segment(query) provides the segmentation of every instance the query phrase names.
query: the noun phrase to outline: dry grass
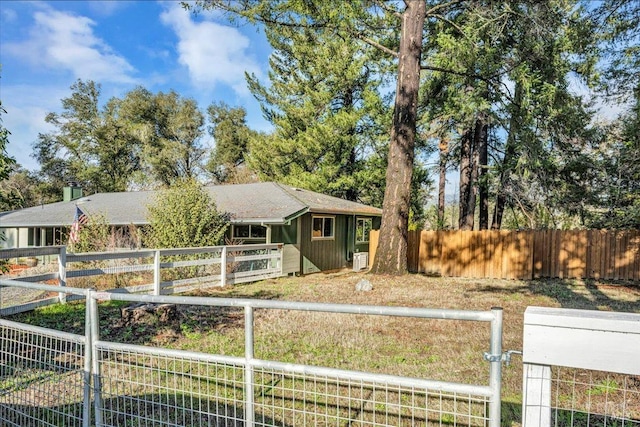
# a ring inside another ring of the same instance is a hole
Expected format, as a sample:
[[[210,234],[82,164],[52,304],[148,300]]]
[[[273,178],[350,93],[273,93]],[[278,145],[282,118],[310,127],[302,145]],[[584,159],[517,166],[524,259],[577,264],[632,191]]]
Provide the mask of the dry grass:
[[[487,384],[487,364],[482,357],[488,349],[489,325],[474,322],[424,320],[398,318],[326,314],[299,312],[261,311],[256,316],[257,357],[282,359],[288,361],[349,369],[366,370],[441,380]],[[484,310],[496,307],[504,308],[503,349],[522,350],[523,313],[528,306],[538,306],[633,312],[640,313],[640,288],[637,284],[570,280],[547,280],[533,281],[438,278],[415,275],[396,277],[343,272],[334,274],[318,274],[297,278],[293,277],[267,281],[234,288],[210,290],[205,295],[216,297],[252,297],[304,301],[375,305]],[[514,356],[513,363],[504,369],[503,400],[516,402],[520,400],[522,371],[520,357]],[[355,292],[354,286],[362,277],[370,280],[375,288],[369,292]],[[177,339],[172,345],[192,347],[193,341]],[[207,336],[201,335],[199,345],[219,345],[208,342]],[[241,341],[241,329],[234,338]],[[228,336],[236,335],[231,331],[227,331]]]
[[[255,357],[282,361],[465,383],[488,384],[488,365],[482,354],[489,350],[489,324],[475,322],[428,320],[374,316],[330,314],[275,310],[257,310],[255,317]],[[398,277],[369,275],[362,273],[341,272],[275,279],[241,286],[213,289],[201,292],[201,296],[253,298],[335,303],[479,310],[502,307],[504,311],[503,349],[522,350],[523,313],[528,306],[539,306],[618,311],[640,313],[640,288],[639,284],[570,280],[548,280],[532,281],[441,278],[413,275]],[[206,309],[195,307],[181,307],[179,319],[168,323],[125,325],[117,323],[119,304],[101,306],[101,330],[104,339],[242,356],[244,347],[244,326],[242,310],[225,308]],[[515,355],[512,365],[503,369],[503,425],[518,424],[521,396],[522,366],[520,358]],[[364,278],[371,280],[374,290],[367,292],[355,292],[355,283]],[[82,329],[83,308],[78,305],[75,324],[64,329]],[[72,306],[68,305],[65,311],[65,322],[70,323]]]

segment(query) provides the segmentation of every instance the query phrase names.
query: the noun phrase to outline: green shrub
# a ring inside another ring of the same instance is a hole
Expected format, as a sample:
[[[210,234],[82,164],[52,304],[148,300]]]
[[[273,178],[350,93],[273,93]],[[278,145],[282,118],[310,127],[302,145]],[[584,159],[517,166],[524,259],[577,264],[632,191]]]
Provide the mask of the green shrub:
[[[145,246],[153,248],[178,248],[208,246],[213,246],[221,244],[229,224],[228,214],[218,212],[215,203],[210,197],[204,188],[194,180],[190,179],[177,183],[166,189],[159,192],[154,203],[148,206],[148,215],[149,225],[145,234]]]
[[[111,235],[111,228],[106,217],[102,214],[93,214],[88,216],[88,221],[79,227],[77,240],[74,242],[69,241],[69,251],[74,253],[95,252],[108,251]]]

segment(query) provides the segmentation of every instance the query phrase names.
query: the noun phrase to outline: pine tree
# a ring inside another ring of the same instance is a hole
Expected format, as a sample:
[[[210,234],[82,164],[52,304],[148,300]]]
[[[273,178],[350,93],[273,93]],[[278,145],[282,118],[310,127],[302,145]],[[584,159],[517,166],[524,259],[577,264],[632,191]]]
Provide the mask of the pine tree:
[[[314,28],[295,28],[265,23],[265,32],[275,51],[270,60],[269,85],[263,85],[254,75],[249,78],[249,88],[260,102],[265,115],[274,125],[274,135],[254,137],[249,144],[248,164],[261,178],[279,181],[351,200],[372,199],[367,193],[381,177],[379,172],[366,168],[371,165],[367,158],[379,155],[375,144],[379,138],[379,123],[384,120],[385,108],[378,92],[384,75],[383,64],[377,64],[357,43],[333,36]]]

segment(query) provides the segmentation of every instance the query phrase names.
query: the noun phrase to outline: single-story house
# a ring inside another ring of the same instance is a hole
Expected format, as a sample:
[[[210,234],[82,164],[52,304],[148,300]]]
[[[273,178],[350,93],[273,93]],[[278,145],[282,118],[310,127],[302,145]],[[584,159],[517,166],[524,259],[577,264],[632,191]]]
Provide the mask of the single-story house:
[[[230,214],[231,224],[228,236],[229,240],[247,243],[283,243],[285,250],[284,270],[288,273],[300,273],[305,274],[348,267],[352,263],[354,253],[368,251],[369,230],[379,228],[382,211],[377,208],[273,182],[211,186],[205,187],[216,204],[219,211]],[[102,214],[113,227],[142,226],[147,224],[147,206],[154,201],[156,191],[143,191],[108,193],[98,193],[83,197],[81,189],[74,187],[64,187],[64,201],[8,212],[0,213],[0,233],[4,232],[5,240],[0,245],[7,248],[66,244],[68,231],[73,221],[77,205],[87,215]]]

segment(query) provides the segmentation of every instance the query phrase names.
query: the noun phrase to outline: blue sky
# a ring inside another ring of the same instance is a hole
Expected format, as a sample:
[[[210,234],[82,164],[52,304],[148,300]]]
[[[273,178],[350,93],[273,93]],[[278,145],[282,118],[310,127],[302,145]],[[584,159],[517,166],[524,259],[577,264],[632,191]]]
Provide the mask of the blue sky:
[[[194,15],[182,9],[178,1],[11,1],[1,0],[0,6],[0,98],[7,113],[2,115],[3,124],[11,133],[7,152],[28,169],[37,169],[38,165],[30,156],[38,133],[51,131],[44,119],[47,113],[61,111],[61,99],[71,94],[70,86],[78,79],[91,80],[102,85],[101,101],[105,102],[112,97],[121,97],[139,84],[153,92],[174,90],[184,97],[195,99],[203,110],[213,102],[223,101],[232,106],[243,106],[247,111],[250,128],[267,131],[270,125],[263,119],[257,102],[248,91],[244,76],[245,71],[258,75],[263,81],[266,77],[271,49],[263,34],[251,25],[230,26],[220,15],[208,12]]]

